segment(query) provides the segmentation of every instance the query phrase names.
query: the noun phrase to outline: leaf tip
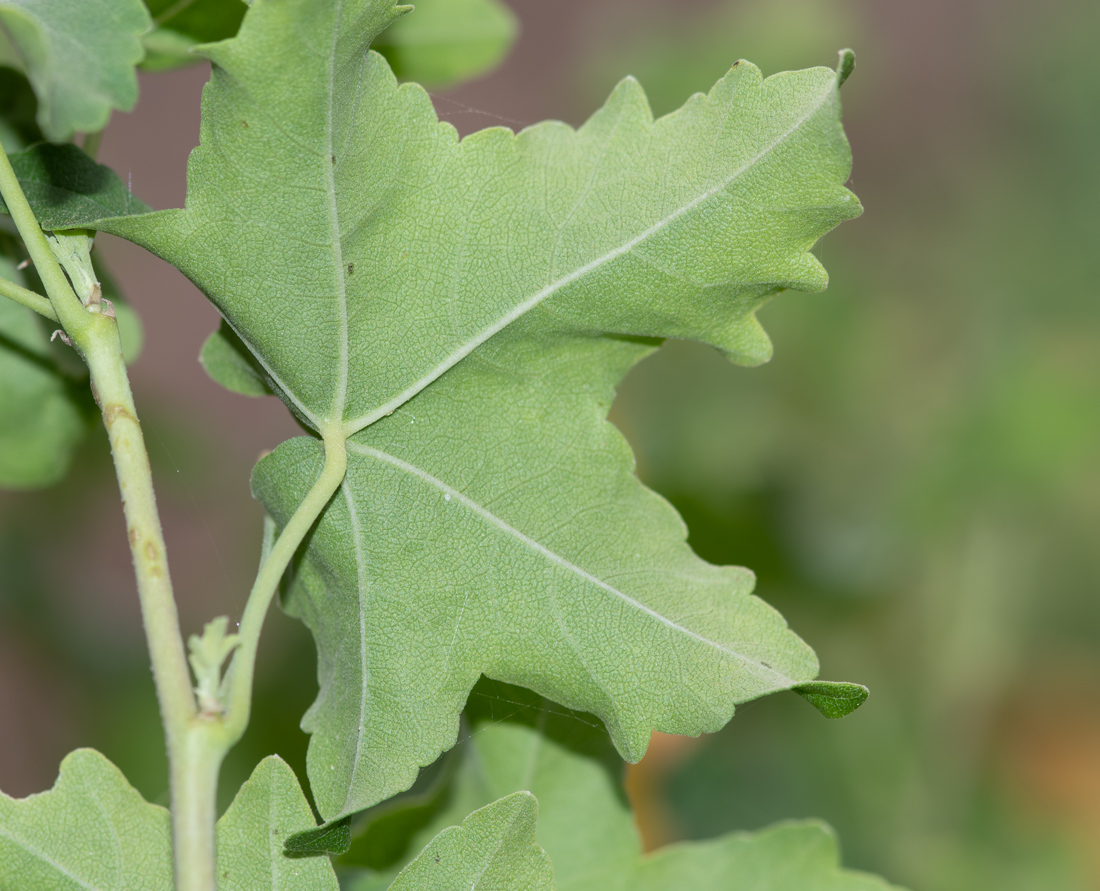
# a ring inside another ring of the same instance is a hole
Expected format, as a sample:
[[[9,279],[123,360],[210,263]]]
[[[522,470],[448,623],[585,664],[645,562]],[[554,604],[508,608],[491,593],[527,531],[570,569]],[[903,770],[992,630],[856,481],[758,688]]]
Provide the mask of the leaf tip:
[[[848,48],[839,51],[839,59],[837,69],[837,88],[843,85],[854,70],[855,66],[855,52]]]
[[[284,854],[289,857],[303,857],[324,854],[333,854],[338,855],[346,853],[350,847],[350,827],[351,817],[347,816],[338,821],[292,834],[284,842]]]
[[[827,718],[836,719],[844,717],[858,709],[866,700],[869,694],[868,688],[862,685],[850,683],[823,681],[814,681],[793,687],[793,691],[804,698]]]

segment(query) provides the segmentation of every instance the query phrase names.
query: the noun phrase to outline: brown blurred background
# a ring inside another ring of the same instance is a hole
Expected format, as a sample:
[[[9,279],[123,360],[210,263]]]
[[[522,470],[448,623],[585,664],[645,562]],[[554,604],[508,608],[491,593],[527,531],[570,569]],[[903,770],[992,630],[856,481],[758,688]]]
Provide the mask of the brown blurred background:
[[[702,557],[756,569],[759,595],[778,606],[821,656],[824,677],[867,683],[872,699],[849,719],[829,723],[792,696],[746,706],[724,732],[698,741],[659,741],[631,781],[649,844],[759,826],[784,817],[821,816],[838,828],[847,865],[871,869],[920,891],[1100,888],[1100,300],[1096,269],[1100,183],[1100,4],[1061,0],[886,0],[508,0],[523,24],[519,43],[496,74],[436,97],[438,111],[463,132],[494,125],[520,127],[550,116],[578,125],[627,72],[639,77],[659,115],[709,86],[742,56],[771,71],[834,63],[837,48],[853,46],[859,66],[842,93],[856,163],[851,184],[868,211],[824,240],[817,251],[833,277],[825,295],[782,295],[760,314],[775,343],[775,359],[760,370],[733,369],[710,350],[673,343],[637,369],[623,386],[613,417],[637,448],[640,474],[679,508]],[[42,493],[0,493],[0,788],[19,796],[50,787],[64,753],[84,744],[101,749],[150,800],[166,800],[165,761],[117,497],[102,434],[95,431],[64,485]],[[218,316],[180,274],[131,245],[103,236],[100,250],[145,324],[145,350],[131,374],[150,444],[185,633],[219,613],[240,614],[258,555],[261,513],[249,497],[248,476],[256,457],[298,430],[278,401],[233,396],[210,382],[194,360]],[[156,209],[183,204],[187,152],[197,143],[203,67],[142,77],[139,107],[112,120],[99,155]],[[262,647],[255,719],[226,767],[223,786],[232,790],[273,747],[301,770],[306,740],[295,725],[316,691],[312,646],[304,630],[273,610]]]

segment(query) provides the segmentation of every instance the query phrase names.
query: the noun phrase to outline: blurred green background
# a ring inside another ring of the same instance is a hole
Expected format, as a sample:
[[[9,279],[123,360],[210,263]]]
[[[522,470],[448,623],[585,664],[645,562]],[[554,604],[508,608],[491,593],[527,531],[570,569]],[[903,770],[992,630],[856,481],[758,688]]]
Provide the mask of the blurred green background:
[[[759,591],[820,654],[824,677],[866,683],[872,698],[851,718],[829,722],[792,695],[749,704],[722,733],[698,740],[659,739],[629,780],[649,844],[753,828],[787,817],[822,816],[839,830],[846,865],[873,870],[917,891],[1100,889],[1100,288],[1097,284],[1100,190],[1100,4],[1063,0],[925,0],[607,0],[553,4],[514,0],[522,31],[518,47],[497,74],[437,97],[441,114],[465,131],[492,124],[522,125],[550,115],[580,124],[622,74],[637,75],[660,115],[714,82],[737,57],[751,59],[766,72],[834,62],[837,48],[855,47],[858,70],[844,87],[845,119],[856,158],[852,186],[868,210],[817,248],[833,279],[825,295],[782,294],[759,314],[776,347],[773,362],[756,370],[734,368],[709,349],[673,343],[637,368],[623,385],[612,416],[637,449],[640,476],[675,504],[689,525],[691,545],[707,560],[753,567]],[[101,748],[153,801],[166,798],[162,744],[107,452],[99,434],[90,438],[66,483],[45,493],[0,493],[0,786],[19,795],[49,787],[63,753],[80,744]],[[259,549],[259,511],[247,496],[247,473],[258,452],[294,432],[280,405],[232,398],[204,380],[192,358],[215,319],[183,279],[128,246],[109,241],[102,249],[145,322],[148,346],[134,373],[165,511],[184,624],[189,632],[218,612],[239,613]],[[197,140],[197,99],[205,74],[195,70],[144,77],[138,112],[114,119],[102,155],[155,207],[182,201],[183,159]],[[264,633],[254,724],[226,767],[224,789],[234,789],[258,759],[275,748],[300,770],[306,742],[296,723],[315,693],[314,655],[306,632],[275,614]]]

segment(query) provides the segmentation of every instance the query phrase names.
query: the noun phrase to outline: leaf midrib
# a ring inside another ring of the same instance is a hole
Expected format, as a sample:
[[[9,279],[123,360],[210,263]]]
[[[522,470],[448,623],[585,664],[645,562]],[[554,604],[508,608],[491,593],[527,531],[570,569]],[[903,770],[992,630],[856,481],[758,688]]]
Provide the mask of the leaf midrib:
[[[349,437],[392,413],[410,400],[488,340],[565,287],[631,251],[681,218],[727,189],[741,177],[752,170],[784,143],[825,106],[835,87],[823,91],[818,100],[788,128],[717,185],[707,190],[630,240],[548,285],[520,303],[494,323],[453,351],[426,374],[389,401],[365,414],[343,423],[343,435]]]
[[[628,606],[645,614],[674,631],[682,634],[756,669],[758,678],[769,677],[783,687],[794,686],[800,682],[756,660],[692,630],[676,622],[597,577],[541,544],[459,491],[420,468],[382,450],[349,441],[346,445],[349,452],[381,461],[412,475],[438,489],[473,512],[484,520],[552,562],[580,578],[619,599]]]

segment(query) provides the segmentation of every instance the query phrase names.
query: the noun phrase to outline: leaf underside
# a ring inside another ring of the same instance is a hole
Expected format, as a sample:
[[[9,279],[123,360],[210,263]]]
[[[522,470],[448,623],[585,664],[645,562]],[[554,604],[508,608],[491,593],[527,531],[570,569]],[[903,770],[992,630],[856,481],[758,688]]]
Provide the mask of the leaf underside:
[[[735,833],[709,841],[678,844],[643,856],[635,824],[621,787],[622,764],[594,716],[564,711],[523,689],[482,681],[471,696],[466,737],[456,753],[460,761],[449,782],[436,789],[429,799],[398,800],[368,814],[344,863],[374,866],[345,882],[350,891],[384,891],[408,859],[438,833],[461,822],[467,814],[503,796],[526,790],[539,800],[537,840],[552,860],[557,891],[682,891],[888,891],[888,884],[872,876],[841,869],[835,839],[828,827],[813,821],[783,824],[753,834]],[[397,853],[391,862],[377,862],[379,850]]]
[[[409,787],[419,769],[454,742],[465,697],[481,674],[528,686],[561,703],[599,714],[625,758],[641,758],[652,730],[692,734],[719,729],[740,702],[810,681],[818,674],[815,656],[772,609],[751,595],[751,572],[702,562],[686,547],[684,526],[668,504],[637,482],[628,446],[606,419],[618,380],[663,337],[703,340],[746,364],[766,360],[770,348],[752,313],[779,289],[823,289],[827,276],[809,250],[825,232],[860,209],[844,186],[851,160],[840,124],[835,72],[817,69],[768,78],[745,62],[674,115],[653,121],[640,86],[628,78],[580,130],[552,121],[515,134],[499,127],[460,140],[417,85],[398,86],[388,65],[366,45],[399,14],[391,3],[363,0],[320,8],[307,0],[266,0],[251,7],[236,39],[202,49],[215,64],[204,97],[202,143],[190,158],[187,208],[101,222],[100,227],[138,242],[184,271],[216,304],[262,379],[308,427],[347,443],[349,472],[295,564],[285,607],[308,623],[318,643],[321,693],[302,723],[312,734],[308,771],[321,815],[334,821]],[[314,438],[287,442],[257,466],[253,489],[277,523],[284,524],[318,475],[323,451]]]
[[[48,891],[168,891],[174,887],[171,857],[170,817],[167,809],[146,803],[111,762],[94,750],[82,749],[69,754],[61,764],[58,781],[50,791],[23,799],[12,799],[0,793],[0,888]]]
[[[95,132],[104,128],[112,109],[132,110],[137,98],[137,81],[134,67],[144,56],[140,36],[151,24],[145,6],[138,0],[0,0],[0,64],[24,71],[38,99],[38,123],[47,138],[58,143],[70,139],[75,132]]]
[[[71,143],[63,145],[41,144],[11,155],[9,159],[20,185],[41,227],[47,230],[62,230],[83,228],[101,218],[145,213],[150,210],[146,204],[133,196],[129,189],[111,169],[94,161],[79,148]],[[7,207],[0,197],[0,213],[8,214]]]
[[[464,891],[475,888],[487,891],[555,891],[554,872],[549,857],[534,841],[538,808],[534,795],[520,791],[472,812],[460,825],[443,829],[397,877],[390,887],[391,891]]]
[[[283,851],[283,841],[289,834],[316,825],[312,811],[291,768],[277,756],[269,756],[258,765],[217,825],[218,891],[254,891],[261,888],[273,891],[338,891],[338,883],[328,856],[289,858]]]
[[[115,766],[97,751],[82,749],[69,754],[61,764],[58,781],[50,791],[19,800],[0,795],[0,889],[16,891],[168,891],[174,888],[172,860],[170,814],[165,808],[146,803]],[[258,887],[279,891],[339,891],[335,873],[328,857],[293,858],[285,856],[281,842],[287,835],[315,825],[313,814],[292,770],[277,755],[262,760],[216,825],[218,891],[255,891]]]

